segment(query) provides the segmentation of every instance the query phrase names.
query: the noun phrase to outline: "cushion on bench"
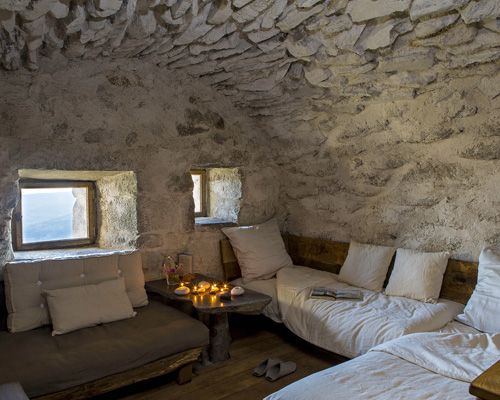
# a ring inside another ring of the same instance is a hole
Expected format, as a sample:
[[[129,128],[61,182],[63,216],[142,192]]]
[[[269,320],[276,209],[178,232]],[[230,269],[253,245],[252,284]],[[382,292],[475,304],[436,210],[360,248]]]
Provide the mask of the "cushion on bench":
[[[83,329],[61,336],[51,336],[51,328],[47,326],[29,331],[16,333],[0,332],[0,384],[19,380],[28,396],[32,397],[59,391],[110,375],[128,370],[176,353],[208,344],[208,330],[204,324],[173,308],[152,300],[148,306],[137,309],[137,317]]]
[[[10,332],[20,332],[40,327],[51,323],[46,301],[42,291],[87,285],[94,285],[108,280],[117,279],[121,277],[125,279],[126,290],[133,307],[140,307],[146,305],[148,300],[144,287],[144,278],[140,252],[134,252],[129,254],[116,254],[107,256],[71,259],[49,260],[34,262],[11,263],[6,265],[4,271],[6,303],[8,314],[7,325]]]

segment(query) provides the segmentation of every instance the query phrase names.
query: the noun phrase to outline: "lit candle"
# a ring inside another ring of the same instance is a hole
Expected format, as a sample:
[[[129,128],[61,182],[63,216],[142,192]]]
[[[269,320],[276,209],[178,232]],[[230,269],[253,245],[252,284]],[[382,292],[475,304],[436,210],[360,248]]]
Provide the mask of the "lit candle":
[[[194,286],[193,289],[193,294],[198,294],[199,290],[197,286]]]
[[[212,285],[210,293],[217,293],[215,292],[219,291],[219,289],[215,284],[213,285]]]

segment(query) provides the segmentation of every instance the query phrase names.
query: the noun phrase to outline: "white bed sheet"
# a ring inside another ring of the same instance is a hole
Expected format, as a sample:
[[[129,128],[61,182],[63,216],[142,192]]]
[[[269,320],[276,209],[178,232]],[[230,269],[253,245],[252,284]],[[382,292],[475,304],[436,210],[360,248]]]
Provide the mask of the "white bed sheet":
[[[476,397],[468,394],[468,383],[447,378],[429,371],[393,355],[379,352],[371,352],[362,356],[344,363],[309,376],[296,382],[265,398],[265,400],[302,400],[306,399],[325,400],[356,400],[361,399],[384,400],[425,400],[476,400]]]
[[[284,268],[277,272],[277,297],[282,320],[291,331],[305,340],[325,349],[350,358],[360,356],[377,345],[410,333],[435,331],[442,328],[464,309],[462,304],[442,299],[436,304],[425,303],[401,297],[388,296],[375,292],[362,289],[363,300],[359,302],[309,299],[310,290],[315,286],[325,286],[335,288],[349,287],[349,285],[337,281],[338,275],[305,267],[296,266],[292,268]]]
[[[273,278],[264,280],[257,280],[244,284],[240,278],[239,278],[229,283],[236,286],[239,286],[253,290],[270,296],[272,300],[269,304],[265,306],[262,312],[265,316],[278,323],[282,323],[281,314],[278,306],[276,285],[277,279]]]
[[[499,359],[500,355],[500,335],[456,333],[436,333],[432,332],[408,335],[383,344],[373,349],[365,355],[317,373],[296,382],[269,396],[264,400],[301,400],[307,398],[321,400],[333,399],[337,400],[368,399],[380,400],[405,399],[419,400],[430,399],[478,399],[468,393],[469,383]]]

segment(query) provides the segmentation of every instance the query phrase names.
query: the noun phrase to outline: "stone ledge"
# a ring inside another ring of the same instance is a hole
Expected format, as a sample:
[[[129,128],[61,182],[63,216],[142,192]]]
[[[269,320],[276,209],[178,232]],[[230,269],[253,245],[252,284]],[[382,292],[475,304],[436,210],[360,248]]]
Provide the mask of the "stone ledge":
[[[126,254],[136,250],[132,249],[124,250],[119,250],[95,248],[81,248],[77,249],[46,250],[34,251],[14,252],[14,259],[10,261],[10,263],[25,262],[33,262],[45,260],[69,259],[102,256],[114,254]]]
[[[198,231],[208,231],[219,230],[225,227],[238,226],[234,223],[226,220],[216,218],[206,217],[199,217],[195,219],[195,229]]]

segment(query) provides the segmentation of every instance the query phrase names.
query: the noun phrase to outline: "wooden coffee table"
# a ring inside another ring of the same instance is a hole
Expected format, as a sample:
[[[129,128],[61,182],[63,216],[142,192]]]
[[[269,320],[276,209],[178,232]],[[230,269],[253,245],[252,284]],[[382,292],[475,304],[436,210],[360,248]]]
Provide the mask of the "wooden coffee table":
[[[246,288],[244,294],[239,296],[231,296],[231,300],[222,301],[214,294],[207,292],[200,294],[190,294],[182,296],[176,295],[173,291],[180,285],[169,286],[165,279],[158,280],[147,282],[145,286],[147,292],[154,293],[163,297],[168,300],[184,303],[189,303],[196,309],[198,318],[208,326],[210,330],[210,345],[202,353],[202,363],[205,365],[211,363],[215,363],[229,359],[229,345],[231,340],[228,319],[228,313],[231,312],[254,315],[261,313],[263,308],[273,299],[269,296]],[[210,283],[220,285],[221,281],[199,274],[195,274],[195,279],[192,280],[190,285],[186,285],[191,289],[201,281],[206,281]],[[228,284],[229,290],[234,286]]]

